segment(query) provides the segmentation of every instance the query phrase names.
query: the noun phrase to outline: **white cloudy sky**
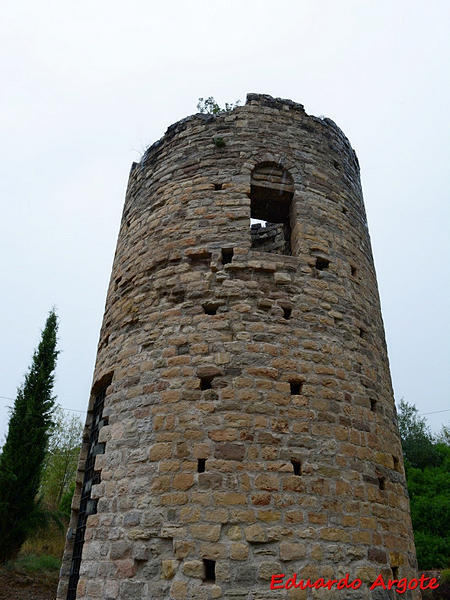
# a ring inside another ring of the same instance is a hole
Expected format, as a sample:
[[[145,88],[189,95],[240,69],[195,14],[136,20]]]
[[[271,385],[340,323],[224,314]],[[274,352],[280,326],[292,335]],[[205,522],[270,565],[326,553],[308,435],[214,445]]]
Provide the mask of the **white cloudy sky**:
[[[257,0],[192,2],[184,1],[153,2],[133,0],[25,1],[3,1],[0,22],[0,181],[1,307],[0,406],[0,437],[6,429],[10,400],[23,378],[50,306],[55,305],[60,317],[60,355],[56,380],[56,392],[63,407],[84,411],[87,405],[101,320],[130,164],[173,122],[196,111],[197,97],[213,95],[219,102],[244,100],[247,92],[266,93],[303,103],[308,113],[331,117],[345,131],[358,155],[378,277],[396,398],[414,402],[422,414],[450,409],[449,194],[450,137],[449,32],[450,3],[445,0]],[[433,431],[449,420],[450,411],[428,415]]]

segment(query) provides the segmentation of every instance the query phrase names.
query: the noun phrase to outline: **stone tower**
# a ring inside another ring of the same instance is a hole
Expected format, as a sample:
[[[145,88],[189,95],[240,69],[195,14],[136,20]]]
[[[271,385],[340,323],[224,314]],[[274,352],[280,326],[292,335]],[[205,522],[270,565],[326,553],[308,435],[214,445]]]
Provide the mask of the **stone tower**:
[[[331,120],[307,115],[300,103],[249,93],[246,105],[216,116],[197,114],[177,122],[132,166],[103,321],[71,521],[57,599],[164,600],[237,600],[335,598],[349,599],[388,598],[385,592],[370,593],[368,585],[381,573],[387,577],[413,577],[416,564],[407,493],[376,280],[362,196],[357,158],[344,134]],[[304,578],[360,578],[364,584],[357,590],[270,590],[272,574]]]

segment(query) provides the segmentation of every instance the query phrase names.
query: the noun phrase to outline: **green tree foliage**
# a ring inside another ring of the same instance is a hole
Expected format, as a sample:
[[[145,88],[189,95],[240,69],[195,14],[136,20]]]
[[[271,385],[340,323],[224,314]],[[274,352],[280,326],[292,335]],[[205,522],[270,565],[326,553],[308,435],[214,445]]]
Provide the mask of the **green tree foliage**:
[[[47,507],[52,510],[57,510],[63,497],[69,490],[76,475],[78,459],[80,451],[83,426],[80,418],[75,415],[66,415],[61,408],[57,407],[53,414],[53,422],[43,469],[40,493]]]
[[[443,425],[441,431],[436,438],[438,442],[445,444],[449,446],[450,446],[450,426],[447,426]]]
[[[226,103],[224,108],[220,107],[219,105],[212,96],[205,99],[200,97],[197,105],[197,109],[199,113],[203,113],[216,115],[225,112],[229,112],[240,105],[240,100],[238,100],[234,103]]]
[[[448,441],[448,428],[443,427],[442,433],[435,439],[429,430],[425,419],[419,417],[416,407],[402,400],[399,409],[399,425],[405,462],[406,475],[411,507],[411,513],[419,568],[423,569],[444,568],[450,566],[450,445]]]
[[[59,507],[59,512],[68,518],[70,518],[71,513],[71,509],[72,499],[74,494],[75,488],[75,480],[70,485],[68,489],[62,497]]]
[[[402,443],[403,452],[410,465],[419,468],[425,468],[425,467],[438,464],[440,459],[436,449],[433,437],[426,423],[426,419],[419,417],[418,412],[415,406],[406,402],[401,400],[399,407],[398,422]]]
[[[24,541],[37,524],[37,516],[40,510],[39,503],[36,498],[47,448],[54,398],[52,394],[56,361],[58,353],[56,349],[58,323],[56,313],[52,310],[49,314],[37,349],[34,353],[31,366],[23,384],[18,390],[17,395],[10,419],[7,436],[0,459],[0,564],[15,557]]]

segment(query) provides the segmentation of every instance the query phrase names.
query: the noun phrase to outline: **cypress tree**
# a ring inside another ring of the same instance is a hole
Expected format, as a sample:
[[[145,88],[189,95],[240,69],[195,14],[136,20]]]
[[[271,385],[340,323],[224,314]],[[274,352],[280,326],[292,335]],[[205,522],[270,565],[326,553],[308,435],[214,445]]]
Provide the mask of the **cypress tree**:
[[[0,456],[0,563],[4,563],[17,555],[23,543],[32,531],[39,517],[39,505],[36,498],[39,486],[43,464],[46,452],[51,422],[51,415],[55,400],[52,394],[56,361],[58,353],[56,349],[58,321],[53,309],[49,314],[37,349],[34,353],[31,366],[22,385],[18,390],[9,423],[7,438]]]

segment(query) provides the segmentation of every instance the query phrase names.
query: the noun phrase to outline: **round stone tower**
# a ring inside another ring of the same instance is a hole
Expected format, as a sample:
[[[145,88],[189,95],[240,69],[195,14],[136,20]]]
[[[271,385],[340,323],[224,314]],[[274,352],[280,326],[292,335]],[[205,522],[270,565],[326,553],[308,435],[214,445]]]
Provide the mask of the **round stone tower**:
[[[371,593],[369,586],[380,573],[386,578],[414,577],[416,562],[407,493],[376,280],[362,196],[357,158],[344,134],[331,120],[307,115],[300,103],[249,93],[246,105],[215,116],[200,113],[179,121],[132,166],[101,333],[71,521],[57,599],[164,600],[239,600],[328,598],[351,600],[390,597],[381,589]],[[298,580],[357,578],[363,583],[355,590],[271,589],[272,576],[284,574],[283,584],[295,573]],[[418,597],[409,591],[403,597]]]

